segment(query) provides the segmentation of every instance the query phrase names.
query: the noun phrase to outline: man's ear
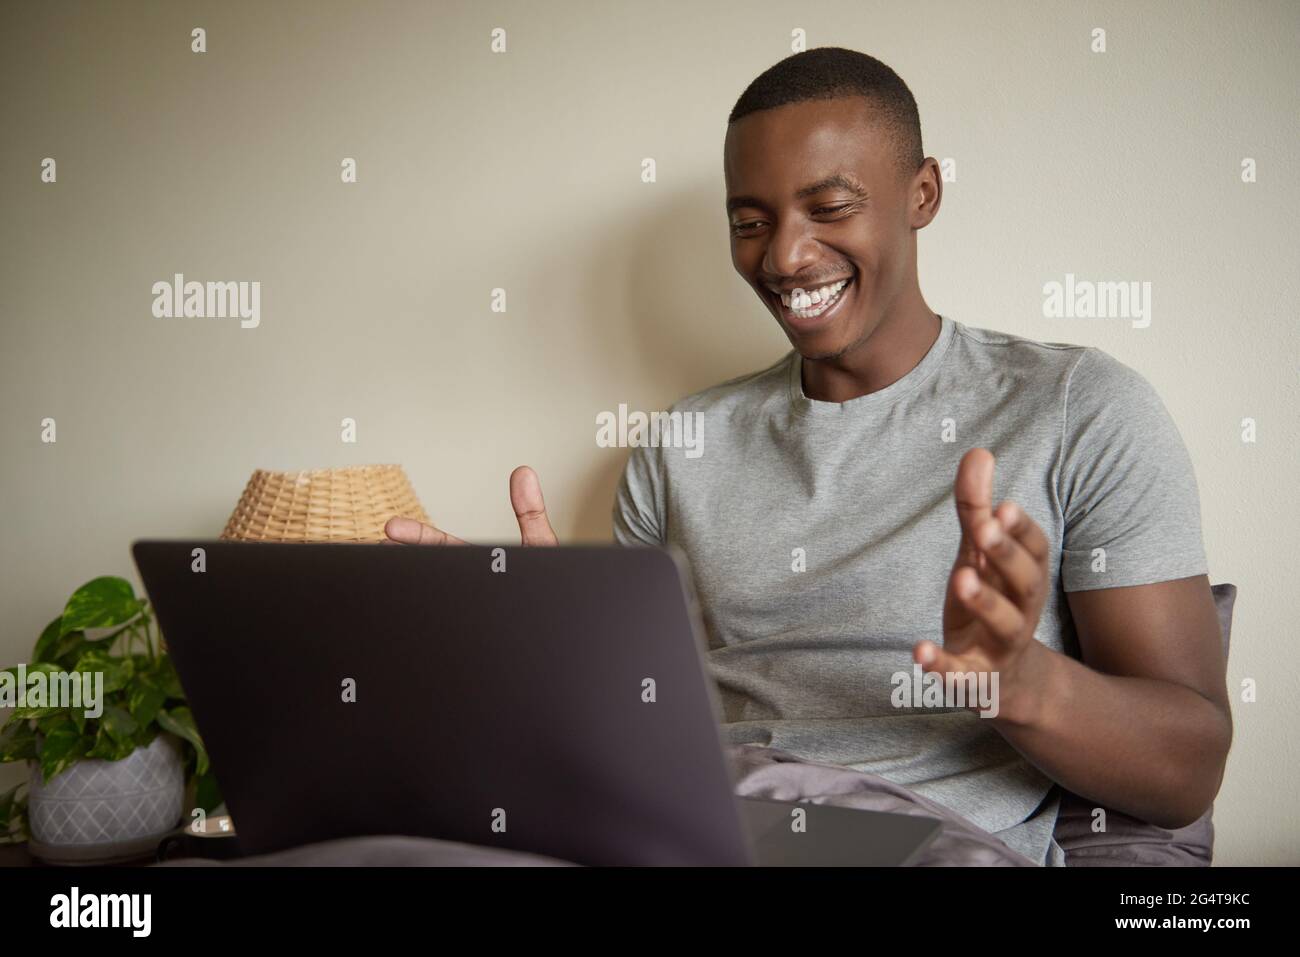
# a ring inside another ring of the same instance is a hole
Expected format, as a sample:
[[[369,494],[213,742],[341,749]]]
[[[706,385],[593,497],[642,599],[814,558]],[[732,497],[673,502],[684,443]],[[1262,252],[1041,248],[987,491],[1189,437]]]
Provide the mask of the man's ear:
[[[933,157],[926,157],[922,164],[912,176],[908,185],[909,225],[914,229],[925,228],[937,215],[942,201],[942,173],[937,160]]]

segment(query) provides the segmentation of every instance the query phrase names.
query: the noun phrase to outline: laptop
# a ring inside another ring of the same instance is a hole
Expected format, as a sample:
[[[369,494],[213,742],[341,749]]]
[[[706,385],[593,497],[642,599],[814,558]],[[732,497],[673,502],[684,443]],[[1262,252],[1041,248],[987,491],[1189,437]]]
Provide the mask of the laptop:
[[[143,540],[133,543],[133,555],[226,801],[242,853],[254,855],[336,838],[365,835],[409,835],[513,849],[589,865],[901,865],[911,863],[940,830],[936,818],[737,797],[720,733],[718,700],[703,659],[703,631],[684,562],[675,549],[609,546],[511,547]]]

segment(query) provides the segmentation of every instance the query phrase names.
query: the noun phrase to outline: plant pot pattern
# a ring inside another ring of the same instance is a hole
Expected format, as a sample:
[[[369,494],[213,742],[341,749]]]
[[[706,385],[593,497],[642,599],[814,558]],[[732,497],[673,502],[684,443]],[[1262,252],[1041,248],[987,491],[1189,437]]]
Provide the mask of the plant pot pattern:
[[[29,792],[28,818],[33,838],[44,845],[111,845],[163,834],[175,828],[181,818],[185,784],[183,758],[174,736],[160,733],[149,746],[135,749],[127,758],[114,762],[98,759],[83,760],[71,765],[46,785],[39,765],[33,762]]]

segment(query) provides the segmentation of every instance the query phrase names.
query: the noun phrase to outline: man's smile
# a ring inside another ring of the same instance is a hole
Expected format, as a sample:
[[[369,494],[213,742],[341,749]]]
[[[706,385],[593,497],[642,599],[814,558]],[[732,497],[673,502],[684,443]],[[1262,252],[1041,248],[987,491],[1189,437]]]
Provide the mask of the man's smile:
[[[779,287],[766,287],[766,293],[783,324],[797,332],[810,332],[830,324],[841,312],[841,304],[850,299],[853,287],[853,275],[815,287],[793,286],[783,289]]]

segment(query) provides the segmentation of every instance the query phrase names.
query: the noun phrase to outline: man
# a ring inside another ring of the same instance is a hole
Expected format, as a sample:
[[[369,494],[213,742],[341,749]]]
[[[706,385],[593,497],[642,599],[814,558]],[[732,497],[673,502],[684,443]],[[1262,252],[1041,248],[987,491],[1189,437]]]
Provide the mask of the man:
[[[730,740],[776,747],[807,759],[879,774],[952,808],[1038,863],[1062,865],[1063,853],[1052,837],[1061,787],[1165,828],[1184,827],[1205,812],[1219,789],[1232,734],[1218,624],[1201,537],[1198,491],[1188,452],[1160,399],[1142,376],[1096,348],[1035,341],[966,326],[927,307],[917,283],[916,236],[938,213],[943,189],[937,161],[923,155],[916,103],[903,81],[883,63],[855,51],[825,47],[788,57],[755,79],[732,110],[723,151],[733,265],[784,329],[794,350],[770,368],[682,399],[671,411],[702,413],[711,439],[706,455],[691,459],[667,442],[633,451],[616,496],[613,530],[620,544],[677,544],[691,564]],[[509,480],[524,544],[554,544],[537,477],[522,467]],[[911,694],[914,661],[928,674],[972,674],[993,699],[927,701]],[[388,537],[411,544],[460,541],[435,528],[394,518]]]

